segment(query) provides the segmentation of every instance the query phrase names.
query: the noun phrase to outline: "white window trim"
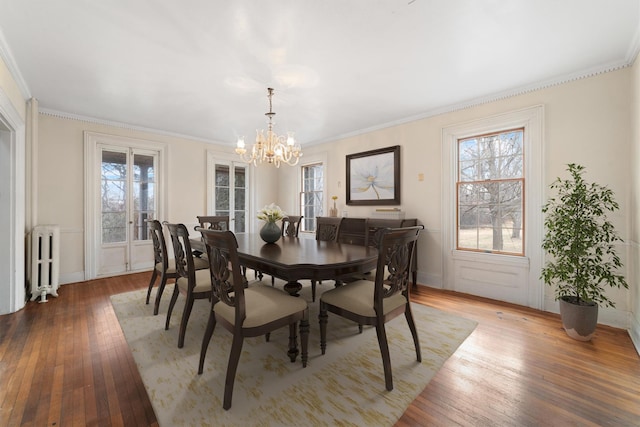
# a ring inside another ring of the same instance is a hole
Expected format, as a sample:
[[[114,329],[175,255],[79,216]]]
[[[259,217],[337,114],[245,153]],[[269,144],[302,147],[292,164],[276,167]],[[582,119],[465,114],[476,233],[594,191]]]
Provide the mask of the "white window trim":
[[[543,224],[542,207],[544,179],[543,145],[544,133],[544,106],[539,105],[444,128],[442,135],[443,178],[442,185],[442,210],[443,226],[442,233],[443,285],[444,289],[454,289],[453,278],[453,260],[457,258],[476,259],[486,262],[505,262],[516,265],[529,266],[529,287],[527,293],[528,307],[542,309],[544,302],[544,286],[539,276],[542,265],[544,253],[541,248]],[[456,222],[455,203],[455,185],[458,174],[457,159],[458,140],[472,136],[520,127],[524,127],[524,154],[525,176],[525,224],[526,240],[524,249],[525,257],[494,254],[472,253],[456,250],[455,241]]]

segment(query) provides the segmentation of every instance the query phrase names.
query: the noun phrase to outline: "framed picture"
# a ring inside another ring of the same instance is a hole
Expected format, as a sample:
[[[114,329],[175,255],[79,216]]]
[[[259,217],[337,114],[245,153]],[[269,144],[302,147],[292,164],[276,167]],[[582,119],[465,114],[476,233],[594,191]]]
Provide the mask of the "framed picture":
[[[346,205],[400,205],[400,200],[400,145],[353,154],[346,155]]]

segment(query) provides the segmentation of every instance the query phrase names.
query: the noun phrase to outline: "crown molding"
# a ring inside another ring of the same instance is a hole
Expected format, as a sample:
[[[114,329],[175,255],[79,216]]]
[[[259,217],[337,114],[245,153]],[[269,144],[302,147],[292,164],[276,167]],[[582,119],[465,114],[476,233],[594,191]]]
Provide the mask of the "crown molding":
[[[56,110],[44,108],[40,108],[38,113],[57,118],[72,120],[118,128],[129,130],[155,134],[206,143],[221,145],[229,145],[214,140],[183,134],[165,131],[163,130],[151,128],[115,121],[100,119],[93,117],[64,112]]]
[[[423,113],[369,127],[319,140],[305,142],[305,146],[312,146],[352,137],[440,115],[454,112],[518,96],[575,81],[622,69],[631,66],[640,51],[640,27],[635,41],[630,48],[626,59],[622,61],[617,61],[577,72],[571,73],[504,91],[498,92],[482,97],[474,98],[427,111]],[[212,144],[226,146],[230,144],[199,137],[171,132],[114,121],[85,116],[50,109],[40,108],[39,113],[54,117],[80,121],[136,131],[144,132],[197,141]]]
[[[9,71],[16,83],[24,99],[27,100],[31,98],[31,93],[29,88],[21,73],[1,28],[0,29],[0,56],[6,65]]]
[[[474,98],[427,111],[427,112],[374,126],[320,140],[314,141],[304,145],[311,145],[320,144],[364,134],[383,129],[448,113],[454,112],[494,102],[563,84],[622,69],[631,66],[640,49],[640,29],[639,29],[637,41],[630,50],[626,60],[613,62],[577,72],[567,74],[500,92],[495,93],[482,97]]]

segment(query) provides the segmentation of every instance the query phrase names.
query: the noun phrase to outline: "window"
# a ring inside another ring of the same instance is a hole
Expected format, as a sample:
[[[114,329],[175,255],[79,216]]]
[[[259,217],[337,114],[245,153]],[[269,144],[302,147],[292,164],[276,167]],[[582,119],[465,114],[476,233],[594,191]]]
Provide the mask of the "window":
[[[524,204],[523,191],[524,187],[523,150],[524,128],[469,137],[458,140],[457,214],[457,250],[463,250],[524,256],[524,240],[523,220]]]
[[[214,175],[214,215],[229,215],[230,219],[233,224],[228,224],[229,229],[237,233],[247,232],[247,220],[246,216],[247,206],[246,165],[226,164],[216,163]]]
[[[322,163],[306,165],[301,167],[302,177],[300,199],[301,213],[304,217],[301,224],[301,231],[306,232],[315,232],[316,228],[316,218],[323,215],[324,197],[324,167]]]

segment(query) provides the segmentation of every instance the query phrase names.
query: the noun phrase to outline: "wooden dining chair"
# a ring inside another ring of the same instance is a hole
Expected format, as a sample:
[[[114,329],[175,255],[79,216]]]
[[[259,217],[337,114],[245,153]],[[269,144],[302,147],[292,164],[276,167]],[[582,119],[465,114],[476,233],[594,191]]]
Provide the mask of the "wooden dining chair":
[[[316,220],[316,241],[333,241],[337,242],[339,236],[340,228],[343,218],[341,217],[318,217]],[[312,295],[312,301],[315,302],[316,294],[316,281],[311,279]],[[342,283],[338,280],[336,280],[336,285]]]
[[[199,226],[194,227],[197,229],[198,227],[202,228],[225,231],[230,229],[229,225],[230,217],[227,215],[211,215],[207,216],[196,216]],[[200,257],[203,253],[199,250],[195,250],[193,254]]]
[[[325,354],[327,344],[326,339],[328,319],[328,311],[358,323],[361,333],[363,324],[375,326],[382,358],[386,389],[391,391],[393,387],[391,364],[385,324],[399,315],[404,314],[412,335],[418,362],[421,362],[421,353],[417,331],[411,310],[410,287],[411,264],[413,253],[420,231],[425,227],[421,225],[412,227],[385,229],[381,234],[381,241],[378,247],[379,253],[375,281],[359,280],[323,293],[320,298],[319,316],[321,353]],[[385,278],[385,270],[390,274]]]
[[[281,290],[260,284],[254,286],[244,287],[237,249],[238,245],[234,234],[229,231],[208,230],[200,228],[205,244],[210,265],[209,271],[212,290],[212,305],[206,330],[203,339],[198,370],[198,374],[202,374],[207,349],[216,325],[219,323],[234,335],[227,368],[223,404],[225,410],[231,407],[234,382],[245,337],[267,335],[271,332],[282,327],[289,326],[289,349],[287,353],[291,362],[295,362],[298,354],[296,330],[298,322],[301,342],[301,356],[303,368],[307,366],[309,325],[308,320],[308,306],[304,299],[293,297]]]
[[[282,237],[298,237],[299,233],[300,226],[303,216],[288,215],[282,219]]]
[[[189,232],[184,224],[171,224],[167,223],[166,225],[170,233],[174,251],[177,279],[169,306],[166,319],[165,330],[168,330],[173,309],[180,293],[184,294],[186,299],[180,324],[178,343],[178,348],[182,348],[184,344],[186,329],[195,299],[210,299],[211,295],[211,284],[208,268],[199,270],[195,268],[195,261],[197,257],[192,256],[191,246],[189,239]],[[206,261],[209,267],[208,260],[203,259],[200,261]]]
[[[157,288],[153,312],[154,316],[158,314],[161,298],[168,279],[175,279],[178,277],[175,266],[175,257],[169,258],[165,239],[163,231],[162,224],[157,220],[147,220],[148,227],[152,238],[154,253],[154,267],[148,288],[146,299],[146,304],[149,304],[151,292],[157,278],[160,277],[160,282]],[[201,259],[194,259],[194,268],[197,270],[208,268],[208,261]]]

